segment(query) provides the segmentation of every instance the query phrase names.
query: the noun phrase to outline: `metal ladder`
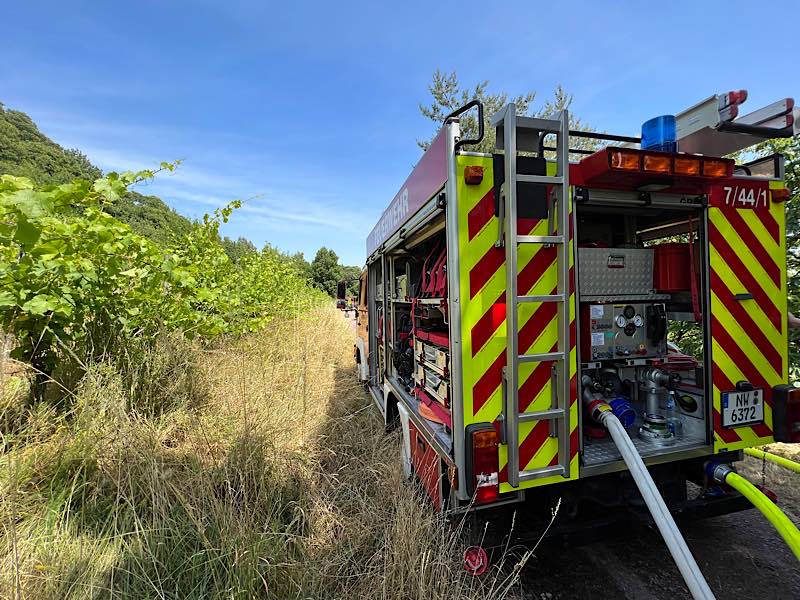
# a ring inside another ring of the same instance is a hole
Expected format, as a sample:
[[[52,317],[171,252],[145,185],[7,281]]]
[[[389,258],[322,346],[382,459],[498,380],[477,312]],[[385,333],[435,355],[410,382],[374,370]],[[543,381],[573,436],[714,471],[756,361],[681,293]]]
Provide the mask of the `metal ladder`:
[[[505,179],[500,192],[501,236],[497,242],[505,247],[506,283],[506,327],[507,331],[506,366],[503,371],[504,408],[502,417],[508,458],[508,483],[515,488],[525,481],[556,475],[570,476],[570,345],[569,256],[569,120],[568,111],[562,110],[555,120],[517,116],[515,103],[510,103],[491,120],[496,130],[496,147],[504,150]],[[555,295],[520,295],[517,286],[518,243],[553,245],[557,247],[558,281]],[[520,354],[518,347],[518,305],[525,302],[557,302],[558,336],[557,351],[535,354]],[[553,191],[550,206],[548,235],[517,235],[517,182],[551,185]],[[521,471],[519,452],[519,427],[522,422],[550,420],[550,437],[558,437],[558,461],[556,465]],[[553,397],[550,409],[537,412],[520,413],[518,395],[520,363],[553,361],[551,382]],[[557,135],[556,155],[557,176],[517,174],[517,151],[534,151],[540,148],[543,137],[549,134]]]

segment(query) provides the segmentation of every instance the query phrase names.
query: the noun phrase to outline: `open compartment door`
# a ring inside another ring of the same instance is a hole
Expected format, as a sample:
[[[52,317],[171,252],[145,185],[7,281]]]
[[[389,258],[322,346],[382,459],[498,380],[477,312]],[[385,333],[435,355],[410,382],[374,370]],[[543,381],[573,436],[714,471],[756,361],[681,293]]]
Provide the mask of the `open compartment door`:
[[[773,442],[772,419],[772,388],[788,380],[786,256],[784,203],[773,201],[771,190],[784,188],[782,182],[750,179],[730,179],[713,186],[709,197],[708,224],[710,309],[709,316],[711,355],[711,378],[713,401],[714,451],[734,450]]]

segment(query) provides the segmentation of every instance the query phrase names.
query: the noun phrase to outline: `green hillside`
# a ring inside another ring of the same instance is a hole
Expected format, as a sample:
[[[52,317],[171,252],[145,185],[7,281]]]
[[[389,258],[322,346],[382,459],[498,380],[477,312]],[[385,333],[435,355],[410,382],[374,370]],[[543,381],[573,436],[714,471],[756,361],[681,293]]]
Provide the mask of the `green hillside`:
[[[102,175],[102,171],[91,163],[87,157],[77,149],[66,149],[45,136],[25,112],[7,109],[0,103],[0,173],[27,177],[37,183],[45,185],[57,185],[66,183],[76,178],[94,180]],[[136,232],[162,244],[168,241],[171,234],[181,235],[190,232],[191,222],[169,207],[158,197],[130,192],[108,209],[109,213],[131,226]]]

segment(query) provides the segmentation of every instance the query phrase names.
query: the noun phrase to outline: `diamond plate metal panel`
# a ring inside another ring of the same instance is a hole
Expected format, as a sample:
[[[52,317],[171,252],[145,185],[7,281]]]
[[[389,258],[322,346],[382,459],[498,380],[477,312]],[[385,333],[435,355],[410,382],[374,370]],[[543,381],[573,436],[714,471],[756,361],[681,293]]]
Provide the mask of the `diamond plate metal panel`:
[[[657,445],[639,438],[637,434],[638,427],[629,429],[631,440],[642,457],[657,455],[703,446],[705,442],[702,437],[681,436],[676,439],[673,444],[664,446]],[[586,465],[593,465],[613,462],[621,459],[621,455],[611,438],[587,441],[584,446],[583,457]]]
[[[653,249],[591,248],[578,248],[578,270],[579,292],[581,296],[592,295],[615,296],[637,294],[653,294]]]

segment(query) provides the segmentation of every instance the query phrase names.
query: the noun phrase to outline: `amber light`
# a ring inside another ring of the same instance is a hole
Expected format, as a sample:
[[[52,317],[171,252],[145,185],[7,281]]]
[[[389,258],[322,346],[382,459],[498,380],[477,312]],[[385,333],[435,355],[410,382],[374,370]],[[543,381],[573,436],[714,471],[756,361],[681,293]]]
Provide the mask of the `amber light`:
[[[643,165],[644,171],[670,174],[671,166],[672,160],[670,156],[644,154]]]
[[[789,199],[790,194],[788,189],[784,188],[779,189],[775,189],[771,190],[771,194],[773,202],[783,202]]]
[[[464,175],[465,183],[468,185],[479,185],[483,179],[484,171],[482,166],[474,165],[470,165],[465,167]]]
[[[707,177],[725,177],[729,175],[727,162],[722,160],[708,159],[703,159],[702,165],[703,175]]]
[[[625,170],[638,171],[640,168],[640,154],[633,152],[628,152],[617,150],[613,150],[609,152],[609,160],[611,168]]]
[[[676,175],[695,176],[700,176],[701,165],[700,160],[696,158],[689,158],[676,156],[674,160],[674,172]]]

